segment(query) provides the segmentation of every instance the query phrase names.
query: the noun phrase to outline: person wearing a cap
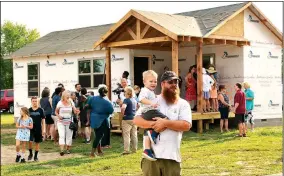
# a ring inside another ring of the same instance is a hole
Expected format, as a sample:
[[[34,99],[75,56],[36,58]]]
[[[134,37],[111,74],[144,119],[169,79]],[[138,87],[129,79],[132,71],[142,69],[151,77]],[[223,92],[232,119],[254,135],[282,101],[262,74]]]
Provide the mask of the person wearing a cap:
[[[99,95],[97,96],[91,97],[87,104],[91,109],[90,120],[91,126],[94,130],[95,134],[95,137],[90,157],[94,157],[97,155],[103,155],[103,152],[101,146],[101,141],[103,137],[106,130],[104,129],[108,128],[108,122],[107,120],[114,110],[111,102],[105,98],[108,92],[107,86],[105,85],[100,85],[98,89]],[[94,153],[97,152],[96,154]]]
[[[134,124],[144,129],[151,128],[160,133],[159,137],[156,142],[156,144],[152,144],[152,148],[155,154],[157,160],[153,162],[143,158],[141,163],[142,171],[144,175],[151,175],[160,176],[165,175],[176,176],[181,174],[181,167],[180,165],[181,161],[180,148],[182,136],[183,131],[188,131],[191,127],[192,122],[192,118],[190,106],[187,101],[179,97],[179,93],[178,82],[179,79],[175,73],[171,71],[166,71],[161,77],[161,84],[162,90],[161,94],[157,96],[158,109],[161,113],[165,114],[167,118],[154,118],[155,121],[148,121],[142,118],[141,108],[137,111],[136,116],[134,119]]]
[[[210,95],[210,91],[212,88],[213,83],[214,85],[214,80],[208,75],[205,68],[202,69],[203,77],[203,101],[204,99],[203,106],[203,112],[210,112],[210,101],[209,103]]]

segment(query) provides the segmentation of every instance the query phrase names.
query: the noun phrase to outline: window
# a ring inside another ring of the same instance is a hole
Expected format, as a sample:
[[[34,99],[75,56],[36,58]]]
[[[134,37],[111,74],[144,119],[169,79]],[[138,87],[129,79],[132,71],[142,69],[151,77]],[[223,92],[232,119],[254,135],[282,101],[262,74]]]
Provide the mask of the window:
[[[104,71],[105,69],[105,58],[99,57],[101,58],[92,58],[80,60],[78,61],[79,79],[79,83],[80,83],[82,87],[90,88],[94,88],[98,87],[99,84],[104,84],[106,83]]]
[[[35,64],[29,64],[28,67],[28,95],[29,97],[34,96],[39,96],[39,64],[37,63]]]
[[[215,54],[203,54],[203,68],[209,69],[208,68],[211,66],[209,65],[214,65],[215,67]],[[197,56],[195,56],[195,64],[197,64]]]
[[[8,90],[7,95],[7,97],[13,97],[14,95],[14,94],[13,90]]]
[[[1,91],[1,93],[0,97],[3,98],[4,96],[4,91]]]

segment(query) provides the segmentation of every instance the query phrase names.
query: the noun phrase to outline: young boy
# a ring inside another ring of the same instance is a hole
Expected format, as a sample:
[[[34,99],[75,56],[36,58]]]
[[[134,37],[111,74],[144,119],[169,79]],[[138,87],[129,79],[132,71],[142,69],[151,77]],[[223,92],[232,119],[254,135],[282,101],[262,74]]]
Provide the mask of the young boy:
[[[157,86],[157,77],[158,77],[157,73],[152,70],[148,70],[148,71],[143,72],[143,82],[145,87],[141,89],[138,99],[141,104],[142,111],[142,115],[143,119],[151,121],[153,121],[153,118],[156,117],[166,118],[166,116],[156,109],[158,106],[156,98],[154,91]],[[156,132],[152,129],[147,129],[144,131],[144,135],[145,141],[144,146],[143,157],[152,161],[156,161],[156,159],[151,148],[151,142],[155,144],[156,142],[156,138],[158,137],[159,133]]]
[[[35,144],[35,150],[34,161],[38,161],[39,144],[43,141],[42,140],[43,136],[45,136],[45,117],[43,109],[38,107],[38,101],[37,97],[32,97],[31,100],[32,106],[33,107],[29,108],[30,117],[32,118],[33,122],[33,129],[31,129],[30,133],[29,152],[28,160],[31,160],[33,156],[32,149],[32,145],[34,141]]]

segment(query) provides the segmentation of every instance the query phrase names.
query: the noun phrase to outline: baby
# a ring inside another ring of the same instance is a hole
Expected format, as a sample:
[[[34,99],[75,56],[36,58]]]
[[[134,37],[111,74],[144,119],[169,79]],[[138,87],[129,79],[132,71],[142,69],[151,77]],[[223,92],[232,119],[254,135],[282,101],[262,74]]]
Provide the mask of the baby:
[[[157,77],[158,77],[157,73],[152,70],[148,70],[148,71],[143,72],[143,78],[144,88],[142,88],[140,93],[138,99],[141,105],[142,117],[144,119],[149,121],[153,121],[153,118],[158,117],[162,118],[166,118],[166,116],[160,112],[157,108],[158,106],[157,101],[157,97],[154,92],[154,91],[157,86]],[[159,133],[156,132],[152,129],[146,129],[144,132],[144,146],[143,157],[152,161],[156,161],[156,159],[153,152],[151,148],[151,142],[156,145],[156,138],[158,137]]]

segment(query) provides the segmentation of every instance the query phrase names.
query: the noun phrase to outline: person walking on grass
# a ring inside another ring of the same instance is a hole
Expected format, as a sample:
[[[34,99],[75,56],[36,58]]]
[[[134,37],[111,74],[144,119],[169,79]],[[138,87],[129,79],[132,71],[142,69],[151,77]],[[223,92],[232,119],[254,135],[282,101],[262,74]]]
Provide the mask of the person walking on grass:
[[[42,92],[42,93],[40,101],[40,107],[44,110],[46,126],[46,136],[44,136],[44,139],[49,139],[54,140],[53,134],[54,136],[54,122],[51,116],[52,112],[52,99],[50,97],[50,89],[46,87]]]
[[[254,127],[254,121],[252,111],[254,107],[254,93],[250,88],[250,84],[246,82],[244,84],[245,91],[244,92],[246,96],[246,106],[245,123],[245,129],[247,132],[248,123],[250,123],[251,131],[253,131]]]
[[[44,137],[46,132],[45,119],[44,111],[43,109],[38,107],[38,98],[36,97],[32,97],[31,100],[32,106],[29,110],[30,117],[33,119],[33,128],[31,131],[30,136],[29,149],[29,153],[28,160],[31,160],[33,157],[33,152],[32,154],[33,147],[33,143],[35,143],[35,150],[34,157],[34,161],[38,161],[38,153],[40,148],[40,144],[43,140],[43,135]]]
[[[135,115],[137,106],[137,102],[133,96],[134,92],[133,88],[129,86],[124,89],[126,99],[124,99],[123,104],[121,108],[121,112],[123,116],[122,123],[122,132],[124,144],[124,152],[122,153],[123,155],[130,154],[130,140],[132,143],[132,152],[135,153],[136,153],[138,144],[137,131],[137,126],[133,124],[133,119]]]
[[[90,119],[90,108],[86,106],[88,101],[90,100],[92,96],[87,94],[87,89],[83,87],[81,90],[80,100],[79,103],[80,113],[79,117],[80,125],[80,136],[84,138],[84,141],[82,141],[86,144],[90,144],[91,140],[91,136]]]
[[[62,92],[62,87],[58,87],[55,89],[54,96],[52,98],[52,116],[51,116],[54,122],[54,128],[53,132],[54,142],[55,145],[59,144],[57,143],[58,141],[58,128],[57,124],[58,122],[58,118],[55,113],[55,112],[57,105],[61,98]]]
[[[24,107],[22,109],[21,107],[20,113],[21,117],[19,118],[18,119],[16,125],[17,130],[16,137],[16,150],[17,154],[16,158],[16,162],[20,162],[25,163],[25,156],[26,144],[29,140],[30,142],[30,131],[33,127],[33,121],[31,117],[29,117],[29,112],[28,108]],[[20,153],[20,148],[22,144],[22,153]]]
[[[157,98],[158,108],[160,112],[167,115],[167,118],[154,118],[155,121],[148,121],[142,118],[142,114],[141,107],[137,112],[133,122],[138,126],[145,129],[149,128],[153,128],[155,131],[161,133],[156,141],[156,144],[152,144],[152,148],[155,154],[157,160],[153,162],[143,158],[141,162],[141,166],[142,170],[144,176],[181,176],[181,161],[180,148],[182,136],[183,131],[187,131],[191,129],[192,117],[190,106],[188,102],[179,96],[178,78],[174,72],[168,71],[163,74],[161,78],[161,82],[162,92]]]
[[[239,83],[236,83],[235,87],[236,93],[234,97],[234,108],[235,118],[238,122],[239,134],[235,136],[240,137],[246,137],[245,126],[245,115],[246,109],[245,105],[246,97],[244,93],[244,92],[241,91],[242,87],[243,86]]]
[[[104,135],[106,127],[107,129],[108,127],[108,120],[107,120],[114,110],[112,104],[109,100],[105,99],[105,97],[107,94],[108,90],[106,85],[99,85],[99,90],[98,88],[99,95],[97,96],[91,97],[90,101],[88,101],[87,107],[91,107],[91,113],[90,117],[91,126],[94,130],[95,134],[95,138],[94,140],[90,157],[94,157],[97,155],[102,156],[103,152],[101,146],[101,141]]]
[[[64,154],[64,148],[66,145],[66,153],[70,155],[70,151],[72,143],[72,139],[73,131],[70,129],[69,128],[70,123],[73,121],[73,111],[77,116],[80,112],[80,111],[76,109],[73,102],[71,101],[70,100],[70,96],[69,92],[65,91],[62,94],[61,99],[58,103],[56,107],[55,113],[58,118],[59,119],[57,124],[58,126],[59,139],[60,151],[60,155],[63,156]]]
[[[220,85],[219,88],[218,101],[220,116],[220,130],[222,134],[223,132],[223,128],[225,124],[225,129],[228,133],[229,132],[228,125],[228,120],[230,108],[229,99],[228,95],[226,93],[226,89],[225,85]]]

